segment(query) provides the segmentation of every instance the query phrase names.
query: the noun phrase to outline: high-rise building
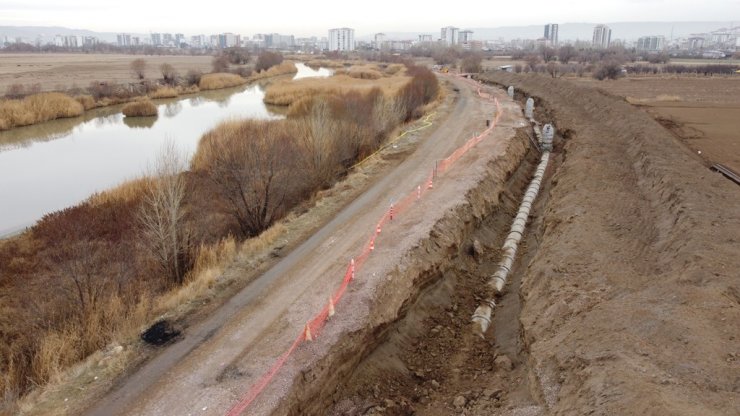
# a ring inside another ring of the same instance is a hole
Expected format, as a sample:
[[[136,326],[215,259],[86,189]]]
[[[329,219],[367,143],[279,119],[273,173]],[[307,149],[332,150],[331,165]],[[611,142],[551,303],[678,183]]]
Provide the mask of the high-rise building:
[[[558,24],[546,24],[544,27],[544,38],[553,46],[558,46],[558,34],[559,28]]]
[[[184,43],[186,43],[185,36],[185,35],[181,33],[177,33],[176,35],[175,33],[175,46],[178,47],[182,47],[180,46]]]
[[[348,28],[337,28],[329,30],[329,51],[351,51],[355,50],[354,29]]]
[[[469,30],[458,31],[458,43],[461,44],[467,44],[473,40],[473,31]]]
[[[376,33],[374,37],[374,45],[373,45],[375,49],[381,49],[386,41],[386,35],[383,33]]]
[[[418,39],[419,43],[431,43],[433,40],[433,36],[431,35],[426,34],[422,34],[418,36]]]
[[[153,33],[149,36],[151,37],[151,42],[153,46],[158,46],[162,45],[162,37],[160,33]]]
[[[459,28],[450,26],[441,28],[441,34],[440,39],[445,45],[450,46],[456,45],[458,42],[458,38]]]
[[[637,44],[637,49],[647,51],[660,51],[664,49],[665,45],[665,38],[662,36],[645,36],[639,38]]]
[[[611,42],[611,30],[608,26],[604,25],[597,25],[594,29],[593,34],[593,38],[592,45],[596,48],[608,48]]]
[[[123,46],[121,47],[127,46],[131,46],[131,36],[132,35],[123,33],[124,34],[117,34],[117,42],[118,46]]]

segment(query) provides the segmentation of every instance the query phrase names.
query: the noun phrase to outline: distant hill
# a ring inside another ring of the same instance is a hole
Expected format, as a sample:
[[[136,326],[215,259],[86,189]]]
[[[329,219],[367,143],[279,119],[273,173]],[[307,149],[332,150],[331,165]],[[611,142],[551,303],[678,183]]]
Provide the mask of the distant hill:
[[[663,35],[669,40],[672,34],[674,38],[686,37],[694,33],[702,33],[730,27],[732,22],[614,22],[610,23],[604,23],[612,29],[612,39],[620,39],[632,42],[642,36],[653,35]],[[473,38],[477,40],[495,40],[503,38],[504,40],[521,39],[536,39],[542,37],[544,33],[544,23],[540,25],[514,26],[487,28],[472,28],[460,26],[461,29],[469,29],[473,31]],[[593,27],[600,23],[559,23],[559,37],[560,41],[573,40],[591,40],[593,32]],[[440,35],[439,30],[431,32],[384,32],[389,39],[402,40],[416,40],[420,34],[432,34],[435,41]],[[358,40],[373,40],[373,35],[358,36]]]

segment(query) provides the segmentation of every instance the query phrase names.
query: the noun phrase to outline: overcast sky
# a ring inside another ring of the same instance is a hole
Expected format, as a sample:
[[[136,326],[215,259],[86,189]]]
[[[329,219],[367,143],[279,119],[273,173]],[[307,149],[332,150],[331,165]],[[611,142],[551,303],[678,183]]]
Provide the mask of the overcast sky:
[[[574,0],[570,1],[544,0],[505,1],[487,0],[445,1],[372,0],[357,1],[343,0],[296,1],[292,0],[183,0],[177,1],[155,0],[0,0],[0,25],[27,26],[62,26],[71,28],[110,32],[181,32],[189,35],[215,33],[228,31],[247,35],[274,32],[301,36],[316,35],[325,36],[327,29],[334,27],[353,27],[359,36],[379,32],[437,32],[441,26],[453,25],[463,28],[513,26],[535,24],[577,22],[670,21],[723,21],[740,23],[740,0]]]

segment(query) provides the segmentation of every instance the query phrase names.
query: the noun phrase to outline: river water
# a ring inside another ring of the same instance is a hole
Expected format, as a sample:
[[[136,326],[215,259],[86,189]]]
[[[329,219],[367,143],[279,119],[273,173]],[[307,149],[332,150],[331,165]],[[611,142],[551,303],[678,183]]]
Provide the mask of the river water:
[[[167,140],[173,141],[181,152],[190,155],[194,154],[201,136],[224,120],[236,118],[277,119],[284,117],[263,103],[264,91],[260,85],[251,84],[246,86],[206,92],[171,100],[155,100],[159,116],[128,119],[121,114],[121,105],[89,111],[81,117],[57,120],[0,132],[0,237],[17,232],[33,224],[44,215],[77,204],[96,192],[108,189],[143,174]],[[297,64],[298,72],[293,79],[321,76],[330,76],[332,72],[324,68],[313,70],[302,64]]]

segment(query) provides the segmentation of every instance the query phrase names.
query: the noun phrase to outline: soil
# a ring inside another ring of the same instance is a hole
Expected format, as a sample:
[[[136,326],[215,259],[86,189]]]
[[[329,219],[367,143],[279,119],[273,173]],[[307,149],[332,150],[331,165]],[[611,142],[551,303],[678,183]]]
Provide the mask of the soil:
[[[738,362],[740,317],[740,258],[737,254],[740,240],[740,191],[735,184],[708,170],[698,158],[645,112],[599,90],[545,77],[492,74],[485,78],[503,85],[511,85],[536,98],[538,120],[553,123],[567,138],[562,145],[563,162],[551,179],[542,226],[537,231],[538,249],[522,273],[520,293],[523,348],[528,354],[529,377],[538,388],[540,400],[552,414],[580,414],[721,415],[736,414],[740,404],[740,366]]]
[[[131,70],[130,65],[133,60],[141,58],[147,62],[146,79],[158,79],[162,77],[158,67],[165,63],[170,63],[182,76],[190,69],[210,72],[212,68],[212,56],[158,56],[107,54],[47,54],[22,53],[18,54],[0,54],[0,95],[4,94],[8,87],[13,84],[22,84],[27,88],[39,83],[43,91],[64,90],[76,87],[85,88],[93,81],[120,83],[138,82]]]
[[[391,201],[416,190],[416,186],[425,180],[437,160],[444,158],[476,133],[482,131],[494,108],[493,104],[474,97],[475,90],[461,81],[454,80],[461,93],[455,94],[453,104],[441,114],[435,131],[425,135],[418,148],[305,242],[286,254],[270,269],[202,322],[184,330],[183,337],[121,382],[113,393],[89,410],[87,414],[186,414],[198,408],[202,414],[223,414],[275,361],[301,331],[306,321],[323,306],[329,293],[340,283],[349,258],[358,254]],[[347,299],[336,305],[337,314],[321,335],[322,341],[301,347],[249,410],[249,414],[278,413],[290,388],[310,365],[325,355],[323,349],[333,346],[340,333],[364,326],[369,315],[367,308],[375,302],[376,289],[387,279],[388,268],[401,263],[401,258],[430,232],[437,221],[454,208],[467,204],[463,190],[473,188],[487,171],[484,167],[488,161],[506,154],[513,135],[512,124],[523,124],[508,107],[509,119],[475,155],[471,154],[466,163],[458,162],[459,170],[451,170],[435,184],[433,192],[405,217],[407,229],[395,238],[384,230],[373,255],[358,275],[359,284],[348,292]],[[512,157],[506,164],[512,171],[519,163],[520,158]],[[517,140],[520,156],[524,147],[521,140]],[[233,269],[234,273],[244,272],[237,265]],[[402,303],[405,298],[399,295],[395,300]]]
[[[469,318],[485,293],[485,283],[498,261],[499,247],[537,160],[518,106],[505,98],[501,89],[483,88],[499,97],[506,111],[491,140],[484,140],[434,184],[434,190],[414,209],[383,229],[375,250],[316,342],[301,345],[245,414],[325,414],[518,415],[563,414],[729,415],[740,409],[739,333],[740,323],[740,191],[735,184],[708,170],[699,156],[644,111],[602,90],[543,75],[485,74],[487,82],[517,88],[517,100],[535,96],[537,121],[554,123],[558,132],[555,150],[516,263],[485,340],[472,335]],[[401,164],[352,203],[333,220],[200,325],[185,329],[183,338],[142,368],[88,414],[223,414],[271,366],[338,283],[347,259],[357,252],[394,194],[405,195],[428,173],[424,169],[478,131],[492,108],[473,98],[470,85],[455,80],[460,93],[448,119]]]
[[[700,156],[708,166],[715,163],[721,163],[739,172],[740,170],[740,76],[698,77],[685,77],[631,77],[613,81],[602,82],[586,79],[577,79],[578,82],[623,98],[643,109],[677,136],[694,153]]]

